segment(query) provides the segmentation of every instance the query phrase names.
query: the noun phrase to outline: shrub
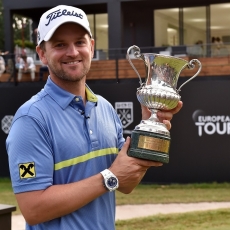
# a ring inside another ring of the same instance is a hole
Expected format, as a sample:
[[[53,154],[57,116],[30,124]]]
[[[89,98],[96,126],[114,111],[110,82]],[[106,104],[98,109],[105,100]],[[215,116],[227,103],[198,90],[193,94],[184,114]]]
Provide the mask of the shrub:
[[[25,40],[24,43],[24,47],[27,48],[34,50],[35,50],[36,45],[34,43],[27,40]],[[22,40],[15,40],[14,43],[14,45],[19,45],[17,46],[22,47]]]

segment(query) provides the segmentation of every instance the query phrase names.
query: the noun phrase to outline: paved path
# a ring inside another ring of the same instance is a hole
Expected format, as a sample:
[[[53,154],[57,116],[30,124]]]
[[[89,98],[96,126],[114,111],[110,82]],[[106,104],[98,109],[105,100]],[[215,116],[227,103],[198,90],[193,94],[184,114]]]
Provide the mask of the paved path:
[[[217,209],[224,208],[230,208],[230,202],[215,202],[207,203],[209,202],[204,202],[202,203],[177,204],[173,203],[174,204],[155,204],[133,205],[127,205],[117,206],[116,209],[116,220],[132,219],[133,218],[142,217],[160,214],[179,213],[189,212],[196,211],[201,211]],[[13,215],[12,218],[12,230],[25,230],[25,221],[22,215]]]
[[[210,203],[204,202],[203,203],[199,203],[179,204],[174,203],[170,204],[155,204],[135,205],[131,205],[117,206],[117,212],[116,219],[119,220],[129,219],[133,218],[142,217],[160,214],[179,213],[189,212],[196,211],[201,211],[217,209],[224,208],[230,208],[230,202],[214,202]]]

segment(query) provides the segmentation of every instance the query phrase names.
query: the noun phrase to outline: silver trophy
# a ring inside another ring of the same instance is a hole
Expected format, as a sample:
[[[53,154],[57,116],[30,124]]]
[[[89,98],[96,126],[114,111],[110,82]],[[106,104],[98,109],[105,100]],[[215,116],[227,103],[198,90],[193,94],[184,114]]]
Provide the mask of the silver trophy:
[[[171,140],[170,133],[167,129],[164,123],[160,122],[157,116],[157,110],[169,110],[176,107],[181,97],[180,97],[179,93],[182,87],[197,76],[200,72],[202,66],[199,60],[193,59],[188,62],[186,60],[176,57],[152,53],[141,53],[140,48],[134,45],[127,50],[127,58],[130,64],[138,76],[140,81],[140,86],[137,90],[137,98],[140,103],[145,106],[148,107],[151,112],[151,117],[147,120],[142,120],[140,124],[136,126],[131,135],[131,144],[127,155],[134,157],[167,163],[169,162],[169,149]],[[179,76],[182,70],[186,68],[193,69],[197,63],[199,67],[195,75],[190,78],[177,89],[176,89]],[[132,62],[131,57],[135,59],[143,60],[146,70],[145,82],[142,82],[141,77]]]

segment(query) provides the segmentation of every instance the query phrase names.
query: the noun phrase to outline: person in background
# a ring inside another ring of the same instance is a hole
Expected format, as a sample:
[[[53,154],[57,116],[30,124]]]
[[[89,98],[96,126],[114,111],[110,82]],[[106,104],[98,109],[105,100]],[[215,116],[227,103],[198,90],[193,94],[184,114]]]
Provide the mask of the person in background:
[[[32,57],[27,57],[27,55],[25,54],[21,54],[20,59],[19,57],[18,68],[18,81],[21,81],[22,75],[24,73],[28,73],[28,71],[31,75],[31,80],[34,81],[35,79],[35,66],[34,61]]]
[[[41,65],[41,67],[39,69],[39,81],[43,81],[44,74],[49,72],[49,70],[47,66],[45,65]]]
[[[216,44],[216,37],[212,37],[211,40],[211,48],[212,56],[215,56],[216,54],[216,49],[217,51]]]
[[[43,64],[48,66],[50,74],[43,89],[18,109],[14,117],[10,131],[6,141],[6,146],[13,189],[21,211],[26,221],[26,230],[42,230],[46,229],[53,230],[115,230],[115,190],[128,194],[140,183],[148,168],[162,166],[162,163],[130,157],[126,154],[130,144],[130,136],[125,140],[123,136],[123,130],[121,122],[114,108],[106,99],[92,91],[86,83],[86,76],[89,71],[94,52],[94,43],[86,14],[81,9],[64,5],[60,5],[49,10],[41,16],[38,28],[38,43],[36,50]],[[170,119],[182,108],[181,100],[175,109],[168,111],[159,111],[158,116],[161,122],[165,122],[166,128],[171,129]],[[142,119],[148,119],[151,113],[147,107],[141,106]]]
[[[0,54],[0,78],[1,76],[5,71],[6,67],[5,69],[5,63],[4,59]]]
[[[8,83],[9,82],[12,80],[10,79],[14,79],[15,71],[15,67],[12,59],[10,57],[7,62],[7,73],[9,73]]]
[[[212,43],[214,44],[216,41],[216,37],[212,37],[211,40]]]
[[[216,45],[216,54],[219,55],[221,54],[221,48],[223,48],[223,43],[221,39],[219,38],[221,37],[216,37],[215,43]]]
[[[5,60],[3,56],[8,54],[9,52],[8,51],[4,52],[3,53],[0,49],[0,78],[1,76],[5,71],[6,69]]]
[[[43,62],[39,69],[39,81],[43,81],[43,78],[45,73],[49,73],[49,70],[47,65],[44,65]],[[34,31],[34,34],[37,36],[38,29],[37,27]]]
[[[18,72],[20,64],[21,56],[22,55],[17,55],[15,59],[15,67]]]

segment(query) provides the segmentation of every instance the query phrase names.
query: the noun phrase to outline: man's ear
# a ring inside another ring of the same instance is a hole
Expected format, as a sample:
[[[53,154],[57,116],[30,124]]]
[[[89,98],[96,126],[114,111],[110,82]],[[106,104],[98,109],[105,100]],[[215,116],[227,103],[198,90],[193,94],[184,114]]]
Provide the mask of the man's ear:
[[[95,42],[94,39],[91,39],[91,60],[94,56],[94,46]]]
[[[42,50],[40,46],[36,46],[36,51],[40,59],[44,65],[47,65],[48,63],[46,58],[45,51]]]

